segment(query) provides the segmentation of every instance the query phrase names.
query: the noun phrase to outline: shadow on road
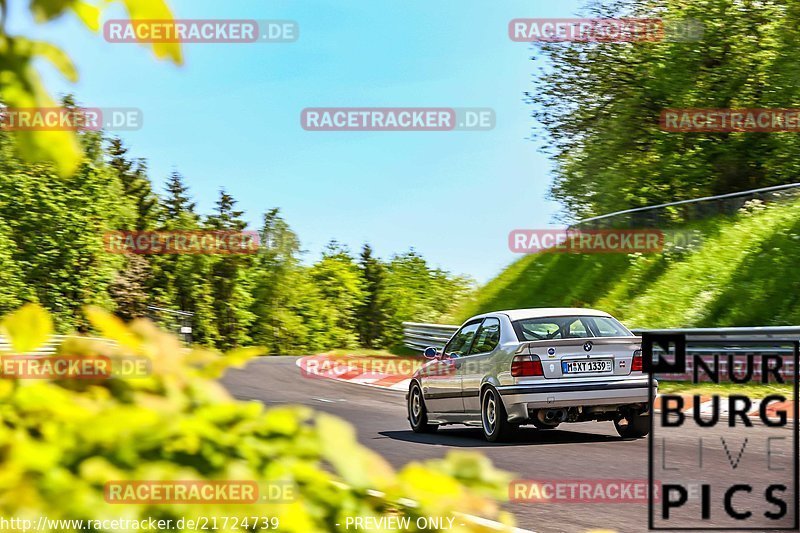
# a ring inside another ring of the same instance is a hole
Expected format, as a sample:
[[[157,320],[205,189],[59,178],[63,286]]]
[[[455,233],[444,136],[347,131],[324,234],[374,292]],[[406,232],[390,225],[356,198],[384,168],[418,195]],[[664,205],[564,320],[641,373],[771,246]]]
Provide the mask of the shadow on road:
[[[532,428],[520,428],[507,442],[499,443],[490,443],[484,440],[481,430],[476,428],[455,428],[451,429],[441,429],[435,434],[417,434],[409,430],[403,431],[390,431],[378,432],[383,436],[394,440],[442,446],[479,448],[484,447],[516,446],[523,445],[544,445],[609,442],[631,440],[615,436],[601,434],[555,430],[539,430]]]

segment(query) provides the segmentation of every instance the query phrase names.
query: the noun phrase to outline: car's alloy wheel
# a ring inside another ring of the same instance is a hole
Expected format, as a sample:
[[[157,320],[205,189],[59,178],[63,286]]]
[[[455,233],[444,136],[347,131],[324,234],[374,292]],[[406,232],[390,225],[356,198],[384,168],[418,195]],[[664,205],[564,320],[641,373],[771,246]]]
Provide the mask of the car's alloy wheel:
[[[438,424],[428,424],[427,412],[421,390],[419,385],[415,381],[410,388],[408,396],[408,417],[412,430],[417,433],[430,433],[438,430]]]
[[[615,428],[620,436],[626,438],[639,438],[647,436],[650,430],[650,413],[628,413],[614,421]]]
[[[506,412],[500,396],[495,389],[489,387],[484,390],[481,402],[481,419],[484,436],[489,442],[498,442],[503,440],[509,436],[513,431],[514,427],[508,422]]]

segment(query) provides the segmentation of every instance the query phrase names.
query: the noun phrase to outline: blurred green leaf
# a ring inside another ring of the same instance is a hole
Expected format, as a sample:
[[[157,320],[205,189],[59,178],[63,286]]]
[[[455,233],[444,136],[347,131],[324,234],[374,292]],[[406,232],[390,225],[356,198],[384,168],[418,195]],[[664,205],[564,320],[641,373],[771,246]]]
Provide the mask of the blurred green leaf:
[[[126,5],[131,21],[144,20],[173,21],[173,14],[164,0],[120,0]],[[168,59],[178,65],[183,63],[182,51],[180,43],[163,43],[157,42],[151,44],[156,57],[160,59]]]
[[[16,353],[28,353],[42,346],[50,337],[53,333],[53,324],[50,315],[39,304],[27,304],[17,311],[6,316],[3,320],[1,326],[4,334],[9,340],[13,349]]]
[[[87,317],[90,322],[101,334],[104,337],[117,342],[121,345],[131,349],[136,352],[140,352],[142,345],[141,340],[118,318],[103,309],[96,306],[88,306],[85,311]]]

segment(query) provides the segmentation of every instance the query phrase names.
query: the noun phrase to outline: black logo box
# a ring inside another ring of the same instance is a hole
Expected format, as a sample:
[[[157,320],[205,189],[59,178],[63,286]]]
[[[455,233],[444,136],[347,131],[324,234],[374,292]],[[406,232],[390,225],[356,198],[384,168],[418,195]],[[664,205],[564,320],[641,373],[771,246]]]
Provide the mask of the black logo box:
[[[642,332],[643,370],[648,373],[649,391],[650,397],[654,399],[654,374],[660,373],[671,374],[684,374],[686,370],[687,350],[687,335],[683,333],[652,333]],[[727,339],[716,341],[703,339],[700,343],[707,344],[719,343],[724,345],[778,343],[786,345],[792,344],[793,350],[793,452],[794,523],[790,526],[768,528],[772,531],[800,531],[800,457],[800,429],[798,422],[800,407],[798,403],[799,398],[800,340],[785,339],[781,340],[767,338],[759,340],[743,340]],[[653,457],[655,416],[652,412],[650,419],[650,430],[648,438],[648,530],[656,531],[765,531],[765,527],[743,527],[737,528],[728,526],[722,527],[654,527],[654,500]],[[673,346],[674,361],[670,362],[660,357],[655,364],[653,360],[653,349],[657,344],[666,355]]]

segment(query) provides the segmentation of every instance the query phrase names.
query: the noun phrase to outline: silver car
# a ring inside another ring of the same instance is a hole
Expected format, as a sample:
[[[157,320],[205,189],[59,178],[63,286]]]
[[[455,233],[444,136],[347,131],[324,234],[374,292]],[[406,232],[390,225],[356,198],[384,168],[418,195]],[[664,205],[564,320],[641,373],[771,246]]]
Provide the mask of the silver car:
[[[540,308],[494,312],[476,316],[466,321],[439,352],[434,348],[425,349],[425,356],[432,360],[413,374],[407,397],[408,417],[413,431],[420,433],[436,431],[440,425],[461,424],[481,427],[487,440],[493,442],[505,439],[520,425],[531,424],[540,429],[551,429],[567,422],[612,421],[621,437],[639,438],[648,434],[650,425],[650,396],[647,376],[642,370],[641,340],[609,314],[597,310],[573,308]]]

